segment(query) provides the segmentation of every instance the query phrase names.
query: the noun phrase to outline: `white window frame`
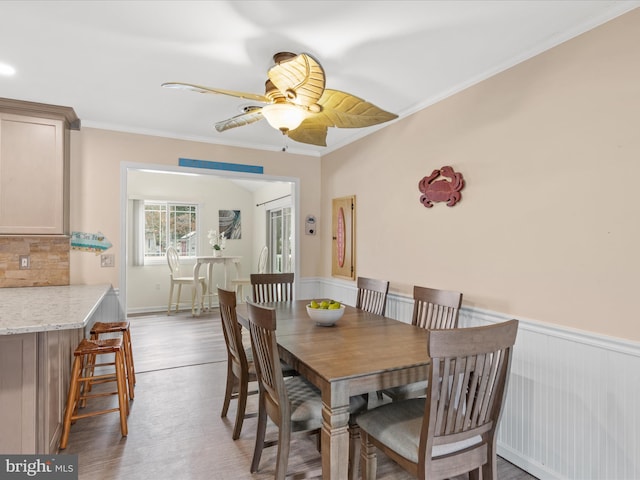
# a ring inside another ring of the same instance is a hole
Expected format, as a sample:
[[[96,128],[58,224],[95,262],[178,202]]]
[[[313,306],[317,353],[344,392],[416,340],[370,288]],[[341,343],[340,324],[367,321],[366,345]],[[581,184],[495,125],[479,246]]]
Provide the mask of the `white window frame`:
[[[152,204],[163,205],[166,209],[166,214],[169,215],[171,211],[171,207],[180,206],[186,206],[195,208],[196,222],[196,228],[192,242],[195,246],[195,250],[192,255],[180,255],[180,262],[192,260],[199,255],[202,236],[201,221],[202,209],[200,204],[195,202],[168,200],[146,199],[138,199],[133,201],[134,235],[133,246],[134,244],[134,253],[133,264],[138,266],[147,265],[157,265],[166,263],[166,251],[159,255],[145,255],[145,246],[147,239],[145,228],[146,219],[145,216],[145,206]],[[166,241],[168,246],[170,240],[168,231]]]
[[[276,210],[282,210],[286,208],[290,208],[289,216],[290,222],[288,230],[291,236],[291,241],[287,243],[291,252],[291,259],[280,259],[280,266],[284,272],[293,272],[295,269],[295,262],[293,257],[295,250],[295,231],[290,230],[293,223],[293,217],[295,210],[291,197],[287,197],[270,203],[265,210],[266,218],[266,223],[267,233],[266,231],[267,244],[269,247],[269,259],[267,271],[271,273],[275,272],[278,262],[277,253],[273,247],[274,233],[272,227],[272,212]]]

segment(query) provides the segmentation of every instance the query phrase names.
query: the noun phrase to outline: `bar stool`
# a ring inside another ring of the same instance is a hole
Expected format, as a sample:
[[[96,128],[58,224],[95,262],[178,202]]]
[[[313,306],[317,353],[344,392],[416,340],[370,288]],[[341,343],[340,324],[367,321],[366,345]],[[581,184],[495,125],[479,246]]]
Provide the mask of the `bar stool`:
[[[83,339],[74,352],[74,359],[60,443],[60,449],[66,449],[71,425],[75,420],[119,411],[120,417],[120,424],[122,436],[127,436],[128,432],[127,423],[127,416],[129,412],[123,342],[121,337],[102,340],[91,340]],[[118,407],[83,413],[78,413],[78,408],[85,403],[87,399],[118,394]],[[117,390],[113,391],[90,394],[88,388],[90,384],[104,383],[116,381]],[[95,365],[96,355],[102,355],[114,353],[114,363]],[[115,372],[95,375],[95,366],[111,365],[115,366]],[[87,374],[83,375],[86,370]]]
[[[122,334],[125,364],[128,387],[128,394],[130,399],[134,399],[134,387],[136,382],[135,375],[135,370],[132,350],[132,346],[129,321],[121,322],[96,322],[90,330],[90,340],[97,340],[101,338],[101,335],[108,334]]]

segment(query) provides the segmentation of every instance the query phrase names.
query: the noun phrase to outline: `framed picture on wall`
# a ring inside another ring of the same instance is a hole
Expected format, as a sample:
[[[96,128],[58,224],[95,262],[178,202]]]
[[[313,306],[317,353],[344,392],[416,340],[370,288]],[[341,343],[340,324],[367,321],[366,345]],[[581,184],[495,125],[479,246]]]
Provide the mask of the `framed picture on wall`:
[[[219,210],[219,232],[224,235],[226,239],[241,239],[241,210]]]
[[[332,200],[332,276],[354,280],[356,275],[355,266],[355,196],[349,196],[347,197],[337,198]]]

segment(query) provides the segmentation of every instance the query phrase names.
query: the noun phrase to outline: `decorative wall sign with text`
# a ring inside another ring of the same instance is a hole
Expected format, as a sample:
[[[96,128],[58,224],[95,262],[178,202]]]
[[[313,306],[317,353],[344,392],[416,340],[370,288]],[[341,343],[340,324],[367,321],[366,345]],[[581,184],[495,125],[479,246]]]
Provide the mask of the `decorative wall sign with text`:
[[[72,232],[71,237],[71,249],[75,250],[88,251],[94,252],[97,255],[112,247],[112,243],[100,232],[95,233]]]
[[[434,170],[431,175],[424,177],[419,183],[419,189],[422,194],[419,201],[426,207],[431,208],[434,202],[447,202],[447,206],[453,206],[461,200],[461,191],[465,184],[462,174],[455,172],[451,166],[445,166],[438,170]]]

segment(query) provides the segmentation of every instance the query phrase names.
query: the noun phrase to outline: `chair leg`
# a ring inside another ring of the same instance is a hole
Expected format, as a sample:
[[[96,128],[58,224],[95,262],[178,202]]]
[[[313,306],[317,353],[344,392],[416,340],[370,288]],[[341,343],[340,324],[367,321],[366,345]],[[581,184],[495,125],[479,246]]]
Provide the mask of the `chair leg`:
[[[235,440],[239,438],[242,429],[243,423],[245,416],[248,392],[248,378],[240,378],[239,381],[237,399],[237,409],[234,430],[232,438]]]
[[[173,297],[174,285],[173,281],[171,281],[170,288],[169,297],[169,301],[168,306],[167,315],[170,315],[171,313],[172,303]]]
[[[497,464],[496,443],[496,439],[494,438],[487,441],[487,460],[485,464],[481,468],[482,472],[481,478],[484,480],[496,480],[497,476]]]
[[[253,457],[250,469],[251,473],[255,473],[258,469],[264,444],[265,432],[266,432],[267,416],[265,409],[263,405],[264,401],[262,392],[260,392],[259,408],[258,413],[258,421],[256,433],[256,437]]]
[[[360,460],[361,478],[365,480],[375,480],[377,475],[377,465],[376,450],[372,443],[369,441],[367,433],[361,430],[361,453]]]
[[[231,364],[231,360],[228,355],[227,366],[228,366],[227,371],[226,385],[225,394],[223,405],[221,413],[221,418],[226,418],[233,392],[233,388],[235,384],[235,377],[233,373]]]
[[[177,294],[176,307],[175,312],[178,313],[180,303],[180,299],[181,295],[182,284],[179,283],[178,286]]]
[[[195,315],[195,303],[197,295],[196,289],[192,287],[191,294],[191,305],[192,315]]]
[[[285,421],[283,421],[279,428],[278,437],[278,450],[276,464],[275,480],[285,480],[287,471],[291,436],[291,427],[289,423]]]

